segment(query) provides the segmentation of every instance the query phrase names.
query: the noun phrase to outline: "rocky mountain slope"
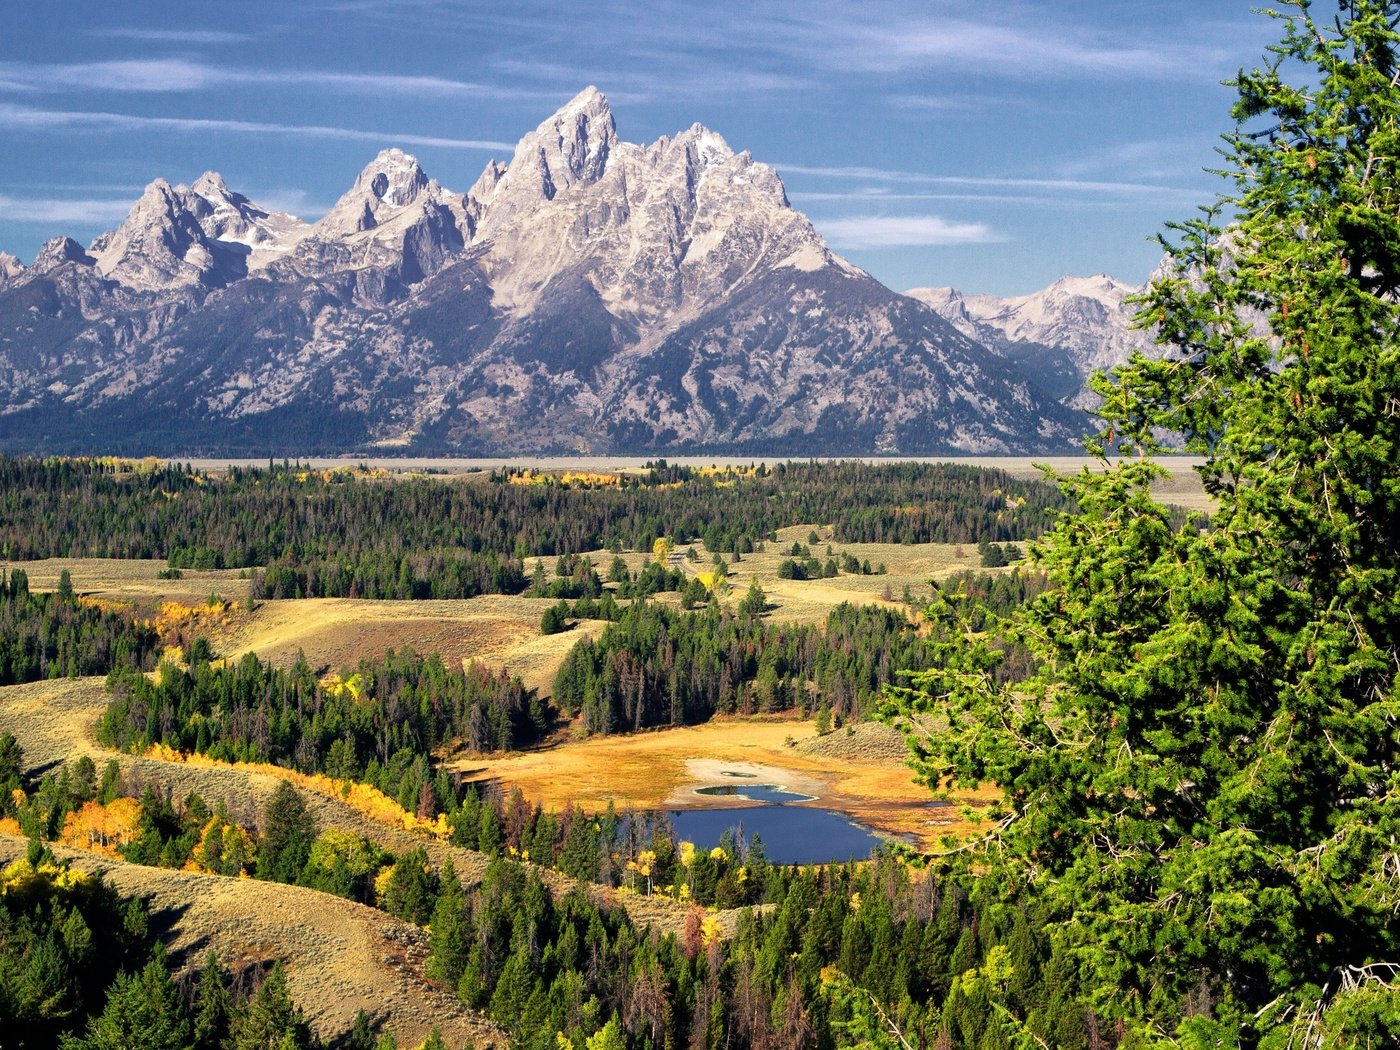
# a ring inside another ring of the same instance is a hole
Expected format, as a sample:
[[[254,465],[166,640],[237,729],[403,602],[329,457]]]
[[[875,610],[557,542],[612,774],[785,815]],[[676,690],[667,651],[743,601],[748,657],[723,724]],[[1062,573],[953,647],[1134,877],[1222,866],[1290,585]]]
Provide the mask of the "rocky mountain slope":
[[[935,310],[964,334],[1016,363],[1046,391],[1070,404],[1083,406],[1089,396],[1083,385],[1089,374],[1125,362],[1133,349],[1150,349],[1150,335],[1131,329],[1137,307],[1127,300],[1143,290],[1101,273],[1090,277],[1064,277],[1042,291],[1025,296],[1004,298],[984,295],[966,295],[951,288],[914,288],[904,293]]]
[[[989,351],[981,327],[951,323],[923,301],[896,294],[831,252],[805,217],[790,206],[777,173],[699,125],[644,146],[621,141],[606,99],[590,87],[521,140],[508,164],[491,162],[465,195],[444,189],[399,149],[380,152],[331,210],[313,224],[260,207],[208,172],[189,187],[152,182],[120,227],[86,246],[55,237],[28,268],[0,257],[0,447],[13,449],[271,453],[389,449],[475,454],[689,450],[791,454],[1063,451],[1075,449],[1081,416],[1043,391],[1004,347]]]

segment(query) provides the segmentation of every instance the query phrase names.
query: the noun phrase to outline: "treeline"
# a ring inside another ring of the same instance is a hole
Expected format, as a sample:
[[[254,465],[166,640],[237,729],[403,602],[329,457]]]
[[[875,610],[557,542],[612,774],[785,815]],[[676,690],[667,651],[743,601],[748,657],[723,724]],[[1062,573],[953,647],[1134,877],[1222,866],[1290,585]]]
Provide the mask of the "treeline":
[[[266,595],[448,597],[523,589],[522,560],[617,546],[649,551],[658,536],[703,540],[710,551],[746,551],[779,528],[796,523],[821,523],[841,542],[1003,541],[1038,535],[1064,503],[1057,489],[1044,483],[1015,480],[1004,472],[941,464],[784,463],[754,476],[696,477],[652,485],[636,482],[600,488],[512,484],[479,475],[450,479],[364,477],[351,471],[321,472],[287,466],[232,470],[219,478],[176,466],[126,472],[100,461],[0,457],[0,557],[14,559],[71,556],[168,559],[173,568],[268,567],[261,587]]]
[[[335,558],[280,558],[254,574],[249,594],[255,599],[342,597],[387,600],[422,599],[461,599],[487,594],[518,594],[526,583],[519,559],[490,552],[462,554],[440,551],[423,554],[403,554],[388,550],[371,550],[358,555]]]
[[[7,579],[0,573],[0,686],[52,678],[104,674],[115,666],[147,671],[153,666],[159,640],[150,625],[137,622],[127,615],[82,602],[75,595],[67,569],[61,573],[58,591],[44,594],[30,593],[26,572],[15,568]]]
[[[199,658],[188,671],[164,664],[156,682],[141,674],[117,671],[108,678],[111,699],[97,728],[98,740],[120,750],[142,750],[158,743],[225,761],[268,762],[311,773],[364,782],[382,791],[409,812],[432,817],[456,801],[446,774],[434,771],[428,757],[435,747],[459,740],[475,750],[504,750],[534,741],[546,729],[547,713],[537,697],[517,680],[473,664],[466,672],[446,666],[436,654],[424,658],[408,650],[391,651],[381,661],[365,661],[345,680],[321,684],[303,659],[284,671],[249,655],[226,667]]]
[[[468,784],[457,807],[446,816],[453,844],[489,855],[514,857],[557,870],[581,881],[637,892],[662,894],[701,905],[731,908],[764,902],[770,865],[761,839],[726,832],[717,846],[705,851],[679,839],[668,817],[659,813],[620,814],[610,805],[604,813],[590,814],[577,807],[554,813],[530,804],[516,788],[506,800]]]
[[[569,717],[581,714],[588,732],[613,733],[663,725],[696,724],[718,714],[797,710],[810,714],[821,709],[847,720],[870,712],[884,684],[893,681],[897,671],[923,668],[926,655],[915,630],[902,613],[885,608],[842,605],[831,611],[824,626],[770,623],[762,618],[763,594],[755,586],[734,612],[714,604],[689,614],[644,601],[633,602],[597,641],[583,639],[570,651],[555,678],[552,701]]]
[[[958,883],[912,878],[904,864],[886,857],[872,865],[773,870],[767,881],[766,910],[745,913],[727,942],[698,908],[679,935],[637,930],[620,909],[600,906],[578,891],[554,900],[531,871],[507,860],[492,863],[480,887],[468,895],[454,879],[443,879],[432,913],[428,973],[456,987],[459,997],[510,1029],[514,1046],[530,1048],[582,1047],[591,1032],[612,1040],[587,1044],[615,1048],[695,1047],[776,1050],[827,1050],[847,1046],[895,1046],[890,1024],[913,1046],[976,1048],[1010,1046],[1008,1020],[1023,1022],[1042,1044],[1069,1049],[1116,1046],[1115,1032],[1076,1001],[1074,961],[1050,951],[1045,918],[1014,902],[996,907],[975,904]]]

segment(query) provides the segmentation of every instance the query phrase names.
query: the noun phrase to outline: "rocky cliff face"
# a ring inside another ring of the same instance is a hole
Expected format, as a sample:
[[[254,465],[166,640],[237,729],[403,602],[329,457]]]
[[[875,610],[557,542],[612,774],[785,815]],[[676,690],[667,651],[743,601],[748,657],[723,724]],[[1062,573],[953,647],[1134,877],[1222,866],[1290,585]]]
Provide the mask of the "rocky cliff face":
[[[1073,449],[1081,418],[1041,391],[1005,350],[982,345],[992,329],[892,292],[830,251],[806,218],[790,206],[777,173],[699,125],[645,146],[621,141],[606,99],[591,87],[523,138],[508,163],[490,162],[466,195],[445,190],[399,149],[380,152],[331,210],[314,225],[259,207],[209,172],[189,187],[152,182],[123,224],[85,248],[65,239],[52,240],[29,268],[0,257],[0,413],[0,446],[15,448],[297,452],[384,448],[484,454],[559,451],[725,450],[781,453],[1007,452]]]
[[[1084,406],[1090,398],[1083,384],[1091,372],[1124,363],[1134,349],[1150,350],[1152,343],[1150,333],[1134,330],[1132,325],[1137,307],[1128,299],[1144,290],[1102,274],[1089,277],[1063,277],[1044,290],[1025,296],[1005,298],[964,294],[950,288],[915,288],[905,294],[934,309],[960,331],[1018,365],[1048,392],[1070,404]]]

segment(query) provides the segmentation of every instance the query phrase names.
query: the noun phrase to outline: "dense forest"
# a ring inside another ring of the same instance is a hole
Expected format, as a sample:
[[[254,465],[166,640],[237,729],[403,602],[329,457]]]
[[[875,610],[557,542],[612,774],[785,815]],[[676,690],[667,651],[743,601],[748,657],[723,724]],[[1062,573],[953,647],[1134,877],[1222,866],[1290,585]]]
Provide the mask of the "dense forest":
[[[852,1036],[881,1033],[876,1017],[885,1017],[920,1045],[1007,1046],[1007,1024],[989,1008],[986,981],[1008,994],[1014,1013],[1059,1047],[1113,1046],[1116,1040],[1095,1015],[1077,1004],[1064,962],[1054,958],[1035,914],[1022,907],[984,914],[957,884],[912,878],[900,861],[803,870],[774,868],[764,877],[766,911],[742,918],[735,937],[722,940],[699,907],[678,936],[636,927],[623,912],[577,891],[554,897],[528,865],[502,858],[490,865],[480,886],[465,887],[449,861],[440,871],[427,866],[421,851],[413,850],[388,867],[384,893],[374,901],[392,914],[431,927],[427,973],[512,1032],[512,1045],[550,1050],[568,1046],[830,1049],[854,1044]],[[76,1037],[71,1047],[231,1048],[319,1046],[290,999],[279,965],[230,975],[213,957],[176,975],[150,934],[142,905],[59,863],[35,840],[29,855],[0,874],[0,974],[0,1025],[9,1047],[53,1047],[62,1035]],[[362,1050],[393,1047],[362,1015],[344,1045]],[[332,893],[324,834],[308,851],[307,871],[318,869]],[[370,872],[389,858],[371,851]]]
[[[478,890],[467,896],[449,879],[433,905],[430,970],[457,987],[458,995],[510,1029],[515,1045],[540,1050],[581,1045],[589,1031],[615,1031],[615,1047],[791,1050],[894,1045],[895,1034],[919,1046],[1010,1047],[1015,1025],[1065,1050],[1117,1045],[1109,1027],[1077,1002],[1069,961],[1053,956],[1039,917],[1021,905],[981,913],[959,886],[911,877],[903,863],[887,858],[870,865],[774,870],[766,877],[765,910],[744,915],[732,940],[719,939],[698,908],[680,937],[636,930],[620,910],[601,908],[577,892],[553,900],[534,875],[516,863],[497,861]],[[1004,1000],[1008,1022],[990,1005],[989,986]]]
[[[1016,480],[1002,472],[939,464],[784,464],[740,474],[676,474],[668,469],[622,477],[618,485],[518,484],[482,475],[459,478],[378,478],[347,470],[321,472],[289,466],[235,469],[218,478],[175,465],[123,464],[113,460],[0,458],[0,559],[82,556],[166,558],[173,568],[266,568],[255,589],[262,597],[454,598],[524,590],[523,562],[530,557],[572,554],[614,546],[649,551],[658,536],[703,540],[710,551],[748,550],[779,528],[800,523],[828,525],[839,542],[966,542],[1019,539],[1040,534],[1065,505],[1058,489],[1045,483]]]
[[[401,803],[405,810],[434,816],[455,801],[455,793],[431,766],[430,755],[440,744],[461,742],[476,750],[504,750],[536,740],[548,726],[548,712],[517,679],[473,665],[466,671],[446,666],[436,654],[424,657],[408,651],[390,652],[380,661],[361,663],[356,671],[330,684],[320,683],[303,659],[284,671],[249,654],[227,666],[211,663],[206,652],[197,653],[188,670],[164,663],[156,682],[138,673],[115,671],[107,681],[112,698],[97,728],[98,740],[120,750],[144,750],[157,743],[227,761],[267,762],[370,784]]]
[[[829,614],[824,626],[770,623],[762,617],[764,594],[756,586],[732,611],[715,603],[695,612],[679,612],[657,604],[638,601],[626,608],[596,642],[586,639],[573,646],[554,680],[553,701],[568,717],[580,715],[587,731],[601,733],[704,722],[715,715],[796,710],[808,715],[824,707],[829,718],[854,719],[869,714],[884,684],[894,681],[899,671],[924,668],[925,649],[911,623],[901,612],[878,607],[840,605]]]
[[[66,569],[61,573],[58,589],[52,593],[31,594],[26,573],[15,568],[6,579],[0,574],[0,686],[51,678],[103,674],[115,667],[149,670],[153,665],[159,641],[153,629],[119,612],[82,601],[74,592]]]

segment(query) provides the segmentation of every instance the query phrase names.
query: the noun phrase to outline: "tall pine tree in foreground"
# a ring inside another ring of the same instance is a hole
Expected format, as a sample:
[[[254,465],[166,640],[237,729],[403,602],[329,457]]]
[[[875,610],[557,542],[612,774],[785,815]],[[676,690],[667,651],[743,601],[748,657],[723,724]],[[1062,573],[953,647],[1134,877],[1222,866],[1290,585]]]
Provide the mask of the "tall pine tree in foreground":
[[[1281,37],[1263,68],[1237,76],[1236,131],[1226,139],[1228,192],[1198,220],[1174,227],[1170,271],[1151,285],[1140,321],[1156,333],[1160,351],[1099,378],[1101,433],[1089,446],[1102,463],[1062,482],[1079,507],[1033,550],[1052,587],[1003,626],[1041,661],[1030,680],[1001,686],[992,673],[998,656],[944,603],[941,666],[890,697],[899,713],[932,711],[947,718],[947,732],[911,736],[916,768],[931,784],[993,782],[1004,794],[972,859],[984,894],[1008,886],[1054,910],[1054,957],[1071,963],[1083,995],[1100,1015],[1117,1019],[1136,1044],[1198,1046],[1380,1046],[1400,1041],[1400,532],[1400,3],[1332,0],[1280,4]],[[1217,506],[1210,519],[1177,524],[1148,491],[1168,439],[1205,458],[1204,481]]]

